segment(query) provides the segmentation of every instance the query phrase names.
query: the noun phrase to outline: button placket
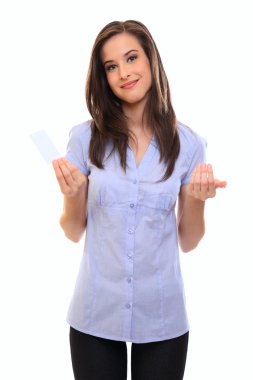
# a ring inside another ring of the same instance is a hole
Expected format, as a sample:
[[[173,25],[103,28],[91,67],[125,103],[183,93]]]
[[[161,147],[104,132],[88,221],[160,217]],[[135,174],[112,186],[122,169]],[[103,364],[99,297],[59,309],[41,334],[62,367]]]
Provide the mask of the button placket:
[[[127,258],[126,265],[126,275],[125,279],[126,285],[126,300],[125,307],[126,311],[132,311],[133,293],[133,266],[134,262],[133,260],[135,239],[136,219],[136,204],[138,197],[138,192],[137,179],[135,179],[131,182],[133,183],[132,192],[130,193],[130,197],[128,205],[128,214],[127,223],[125,227],[126,229],[126,260]],[[131,328],[132,324],[131,320],[132,316],[132,313],[127,313],[127,317],[125,321],[125,326],[127,334],[131,335]]]

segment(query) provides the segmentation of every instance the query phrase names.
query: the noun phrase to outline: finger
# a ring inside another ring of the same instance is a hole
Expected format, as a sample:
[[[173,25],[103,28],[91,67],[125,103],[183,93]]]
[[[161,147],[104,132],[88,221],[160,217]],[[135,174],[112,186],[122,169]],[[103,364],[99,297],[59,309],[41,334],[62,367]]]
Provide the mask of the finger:
[[[63,161],[66,165],[70,171],[73,178],[78,184],[82,184],[84,181],[86,176],[84,175],[78,167],[68,160],[64,158],[63,157]]]
[[[208,191],[209,197],[214,197],[216,193],[215,189],[215,185],[213,173],[213,169],[211,164],[209,164],[207,165],[208,177]]]
[[[59,159],[59,164],[66,182],[70,187],[74,187],[73,186],[75,182],[73,175],[73,171],[68,168],[66,161],[65,163],[64,159]]]
[[[194,190],[194,183],[196,171],[196,168],[195,168],[192,173],[191,176],[189,184],[188,183],[189,188],[188,188],[190,193],[193,194]]]
[[[59,159],[52,161],[53,166],[57,180],[60,181],[64,180],[65,181],[60,165]]]
[[[200,164],[196,167],[196,171],[194,177],[194,190],[195,194],[199,196],[201,191],[201,164]]]
[[[59,184],[60,188],[63,193],[66,193],[69,189],[68,183],[67,185],[64,175],[63,177],[63,175],[62,171],[60,167],[59,160],[55,160],[53,161],[52,162],[53,166],[57,180]]]
[[[62,160],[69,169],[74,172],[75,170],[79,170],[76,165],[75,165],[70,161],[65,158],[62,158]]]
[[[200,169],[201,174],[200,183],[200,189],[202,197],[206,198],[207,194],[208,187],[208,183],[207,168],[206,164],[202,163]]]
[[[63,158],[61,158],[57,160],[64,180],[65,182],[65,186],[62,180],[61,182],[62,186],[61,188],[64,194],[67,194],[72,191],[76,188],[76,185],[75,180],[74,180],[70,171],[66,165]]]
[[[225,181],[221,181],[216,179],[214,182],[215,182],[215,188],[225,188],[227,186],[227,182]]]

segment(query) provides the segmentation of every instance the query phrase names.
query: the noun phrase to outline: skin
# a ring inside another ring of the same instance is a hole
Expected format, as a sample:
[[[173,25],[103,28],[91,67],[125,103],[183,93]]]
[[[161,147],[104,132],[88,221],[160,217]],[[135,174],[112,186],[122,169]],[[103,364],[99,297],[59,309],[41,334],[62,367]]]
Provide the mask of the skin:
[[[121,99],[123,111],[129,119],[129,128],[133,130],[138,139],[144,139],[148,134],[152,134],[152,128],[142,121],[142,116],[152,81],[150,66],[147,56],[136,38],[128,33],[122,33],[112,37],[106,42],[101,50],[101,59],[104,64],[108,84],[116,96]],[[194,169],[189,184],[181,186],[179,194],[177,220],[179,245],[183,252],[188,252],[195,248],[205,233],[204,210],[206,199],[215,197],[217,188],[226,188],[226,182],[214,178],[212,164],[201,163]],[[52,162],[53,166],[61,191],[64,195],[64,210],[60,219],[60,223],[67,237],[76,242],[82,237],[86,224],[88,181],[88,177],[82,174],[78,168],[65,158],[61,158]],[[124,87],[128,82],[137,81],[134,86]]]
[[[211,164],[200,163],[193,171],[189,184],[181,186],[178,201],[178,212],[177,216],[178,232],[179,245],[183,252],[188,252],[194,249],[204,235],[205,231],[204,211],[205,203],[208,198],[212,198],[216,196],[216,189],[221,188],[225,188],[227,183],[214,178],[213,169]]]
[[[146,103],[151,86],[152,80],[149,61],[144,51],[136,38],[128,33],[121,33],[108,39],[101,50],[101,59],[104,65],[105,71],[109,86],[114,93],[122,102],[122,107],[124,114],[129,118],[129,128],[135,131],[136,134],[153,130],[147,125],[142,123],[142,118],[144,107]],[[133,81],[137,81],[133,88],[126,88],[122,87],[127,83]]]
[[[61,191],[64,196],[64,203],[63,212],[60,218],[60,224],[64,231],[66,237],[75,242],[79,242],[86,228],[87,208],[88,182],[88,177],[83,174],[79,169],[68,160],[64,158],[59,158],[59,159],[52,161],[52,163],[59,186]]]

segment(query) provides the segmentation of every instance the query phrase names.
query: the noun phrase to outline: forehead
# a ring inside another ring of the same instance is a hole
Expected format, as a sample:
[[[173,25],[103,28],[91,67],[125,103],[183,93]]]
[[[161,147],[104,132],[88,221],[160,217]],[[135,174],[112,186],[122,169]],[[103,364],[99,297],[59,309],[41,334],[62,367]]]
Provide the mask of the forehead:
[[[142,47],[136,37],[128,33],[121,33],[116,35],[115,35],[108,39],[103,46],[101,50],[101,57],[103,61],[108,60],[113,60],[119,58],[124,55],[127,51],[134,50],[143,51]]]

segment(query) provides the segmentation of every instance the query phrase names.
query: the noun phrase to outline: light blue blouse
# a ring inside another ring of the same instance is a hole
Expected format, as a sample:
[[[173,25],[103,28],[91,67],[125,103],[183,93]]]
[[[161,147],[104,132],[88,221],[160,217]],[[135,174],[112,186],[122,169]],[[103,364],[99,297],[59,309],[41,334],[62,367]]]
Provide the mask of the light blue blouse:
[[[164,182],[156,183],[164,175],[165,163],[159,163],[159,150],[154,136],[138,167],[136,167],[134,155],[129,144],[127,148],[127,167],[126,175],[120,164],[117,150],[108,158],[112,145],[108,144],[104,163],[105,169],[99,169],[92,164],[88,156],[88,149],[91,133],[90,120],[71,128],[65,157],[80,169],[88,178],[87,223],[83,255],[73,294],[67,314],[67,321],[74,329],[96,336],[114,340],[141,343],[165,340],[180,336],[190,330],[186,310],[184,287],[180,266],[175,209],[176,200],[181,186],[189,182],[192,171],[198,163],[205,162],[205,154],[206,144],[205,140],[180,122],[177,124],[179,132],[181,148],[172,176]]]

